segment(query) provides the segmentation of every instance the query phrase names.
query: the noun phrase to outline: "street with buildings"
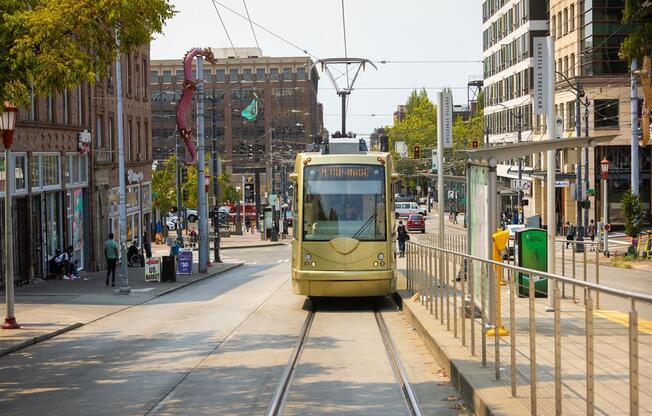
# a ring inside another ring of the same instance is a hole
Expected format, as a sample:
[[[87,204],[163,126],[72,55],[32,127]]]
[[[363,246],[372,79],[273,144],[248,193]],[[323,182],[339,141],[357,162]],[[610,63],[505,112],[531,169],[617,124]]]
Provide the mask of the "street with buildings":
[[[652,1],[488,0],[471,4],[428,5],[411,0],[397,11],[369,0],[275,9],[261,2],[186,4],[171,0],[126,1],[119,5],[87,7],[92,23],[61,16],[61,7],[37,0],[33,6],[13,5],[0,13],[0,41],[10,52],[0,66],[0,125],[4,151],[0,158],[0,286],[4,324],[0,330],[0,415],[395,415],[652,414],[652,126],[652,42],[641,35],[652,28]],[[37,36],[33,24],[44,10],[71,27],[48,38]],[[61,47],[57,59],[40,51]]]

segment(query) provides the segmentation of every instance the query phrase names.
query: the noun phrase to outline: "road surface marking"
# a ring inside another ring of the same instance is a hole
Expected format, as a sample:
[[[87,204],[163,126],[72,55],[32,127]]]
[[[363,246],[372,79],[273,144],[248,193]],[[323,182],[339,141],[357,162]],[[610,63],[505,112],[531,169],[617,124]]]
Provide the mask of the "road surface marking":
[[[630,326],[629,325],[629,315],[626,313],[618,311],[606,310],[599,310],[594,312],[594,316],[602,318],[612,322],[620,324],[626,327]],[[652,321],[647,320],[639,318],[638,321],[638,328],[640,332],[650,335],[652,335]]]

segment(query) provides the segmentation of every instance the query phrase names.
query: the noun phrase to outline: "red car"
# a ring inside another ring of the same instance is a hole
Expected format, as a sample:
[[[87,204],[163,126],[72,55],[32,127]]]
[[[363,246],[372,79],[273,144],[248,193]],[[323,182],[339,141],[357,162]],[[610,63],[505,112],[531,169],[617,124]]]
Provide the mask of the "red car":
[[[425,233],[425,221],[424,217],[420,214],[413,214],[408,217],[406,228],[407,231],[421,231],[421,233]]]

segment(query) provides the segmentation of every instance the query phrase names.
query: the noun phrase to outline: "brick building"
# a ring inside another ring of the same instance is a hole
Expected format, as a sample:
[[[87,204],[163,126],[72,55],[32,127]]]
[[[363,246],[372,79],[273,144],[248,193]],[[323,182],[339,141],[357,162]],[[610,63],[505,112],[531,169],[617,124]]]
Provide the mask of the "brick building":
[[[48,260],[60,249],[73,245],[80,268],[87,270],[96,270],[104,267],[102,245],[110,229],[117,230],[117,194],[118,178],[116,110],[114,87],[114,69],[112,65],[111,74],[92,86],[85,83],[75,88],[43,97],[30,96],[30,105],[20,109],[14,137],[11,166],[14,172],[13,198],[15,281],[19,284],[48,275]],[[148,221],[148,212],[151,208],[151,128],[149,122],[149,98],[147,78],[149,62],[149,46],[144,46],[137,51],[123,58],[123,79],[125,95],[125,142],[127,146],[127,169],[131,171],[127,196],[128,207],[133,224],[128,231],[133,233]],[[0,186],[4,187],[4,159],[2,155],[0,165]]]
[[[218,151],[223,159],[222,170],[230,174],[233,186],[240,186],[243,176],[249,176],[257,172],[261,174],[261,191],[268,192],[271,185],[271,171],[275,171],[275,191],[279,191],[281,166],[286,165],[290,166],[295,152],[305,150],[307,145],[320,142],[323,131],[323,109],[317,98],[319,77],[316,71],[307,76],[313,62],[308,57],[266,57],[258,48],[214,49],[213,53],[217,61],[216,65],[204,63],[205,95],[205,126],[207,151],[211,150],[211,137],[217,137]],[[164,160],[174,153],[176,139],[174,114],[182,89],[183,78],[182,60],[152,60],[150,80],[153,117],[153,143],[155,160]],[[251,103],[255,93],[258,98],[258,118],[254,121],[245,121],[240,112]],[[196,120],[194,104],[192,118]]]

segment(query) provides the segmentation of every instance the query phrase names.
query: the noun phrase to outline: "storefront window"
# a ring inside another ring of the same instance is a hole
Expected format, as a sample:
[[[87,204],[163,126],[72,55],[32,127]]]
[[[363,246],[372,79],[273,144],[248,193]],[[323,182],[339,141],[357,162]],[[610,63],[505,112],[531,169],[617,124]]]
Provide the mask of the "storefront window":
[[[88,175],[87,171],[88,157],[87,155],[81,155],[76,153],[67,155],[68,175],[68,184],[86,184]]]
[[[143,208],[143,210],[151,208],[151,183],[149,183],[141,185],[141,201]]]
[[[60,173],[60,159],[59,155],[42,155],[41,158],[43,179],[42,186],[56,186],[61,184]]]
[[[33,155],[31,159],[30,169],[31,179],[31,185],[33,189],[39,188],[41,187],[40,162],[40,155]]]
[[[128,210],[132,209],[136,209],[139,207],[139,203],[138,196],[139,190],[137,185],[133,186],[131,186],[127,188],[126,197],[126,209]]]

